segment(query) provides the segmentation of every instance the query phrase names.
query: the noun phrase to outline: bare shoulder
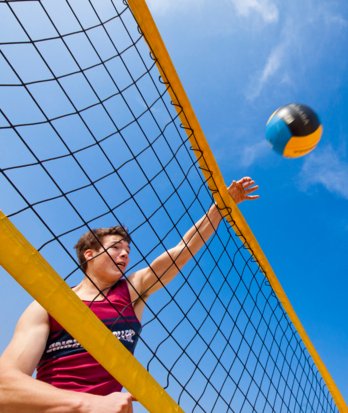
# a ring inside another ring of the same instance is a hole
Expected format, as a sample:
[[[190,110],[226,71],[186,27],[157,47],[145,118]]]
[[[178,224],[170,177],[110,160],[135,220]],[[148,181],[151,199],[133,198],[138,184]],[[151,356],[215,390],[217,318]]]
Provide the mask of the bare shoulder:
[[[44,350],[49,332],[49,319],[47,311],[42,306],[36,302],[32,302],[26,309],[21,316],[17,324],[11,341],[0,358],[0,365],[4,365],[16,368],[28,374],[32,374]]]
[[[16,327],[16,331],[18,329],[29,327],[27,328],[32,328],[35,326],[44,325],[48,325],[49,321],[49,317],[47,312],[36,300],[30,304],[22,314],[20,318]]]
[[[128,288],[130,293],[131,300],[132,302],[136,302],[141,297],[144,295],[144,281],[150,271],[150,270],[151,269],[148,267],[141,269],[131,274],[127,277]]]
[[[47,312],[37,301],[33,301],[26,309],[24,313],[23,314],[26,312],[29,314],[36,315],[42,317],[48,317],[48,313]]]

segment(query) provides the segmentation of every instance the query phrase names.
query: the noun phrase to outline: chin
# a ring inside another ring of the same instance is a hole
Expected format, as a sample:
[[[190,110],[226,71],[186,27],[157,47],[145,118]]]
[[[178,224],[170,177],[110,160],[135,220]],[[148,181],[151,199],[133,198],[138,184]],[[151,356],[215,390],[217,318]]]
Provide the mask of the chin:
[[[113,274],[110,276],[110,280],[113,284],[114,283],[118,281],[123,277],[123,273],[118,273],[117,274]]]

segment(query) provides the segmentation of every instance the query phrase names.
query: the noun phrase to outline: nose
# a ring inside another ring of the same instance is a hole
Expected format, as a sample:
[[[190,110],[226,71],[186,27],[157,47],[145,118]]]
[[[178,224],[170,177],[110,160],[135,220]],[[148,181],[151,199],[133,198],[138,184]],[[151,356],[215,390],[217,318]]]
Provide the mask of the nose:
[[[127,250],[126,249],[122,249],[120,255],[120,256],[125,257],[127,258],[129,254]]]

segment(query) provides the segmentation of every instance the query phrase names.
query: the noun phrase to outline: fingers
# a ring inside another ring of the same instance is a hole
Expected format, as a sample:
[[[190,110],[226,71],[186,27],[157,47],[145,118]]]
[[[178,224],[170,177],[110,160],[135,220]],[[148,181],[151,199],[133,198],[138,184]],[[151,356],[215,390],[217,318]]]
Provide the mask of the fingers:
[[[132,401],[135,400],[131,394],[129,393],[125,393],[126,401],[127,405],[125,409],[125,413],[133,413],[133,406]]]
[[[246,177],[236,182],[242,186],[244,190],[248,190],[251,188],[255,188],[254,190],[258,189],[259,186],[255,184],[255,182],[252,178]]]
[[[258,189],[259,187],[258,185],[254,185],[254,182],[252,182],[248,185],[243,185],[243,187],[244,191],[248,192],[252,192]]]
[[[248,177],[244,177],[237,181],[237,182],[241,184],[242,184],[243,188],[246,189],[251,187],[255,188],[255,191],[260,186],[256,185],[255,186],[255,182],[252,178]]]
[[[244,198],[247,200],[254,200],[259,198],[261,196],[257,195],[259,194],[249,195],[258,189],[258,186],[254,186],[254,187],[247,189],[244,192]]]
[[[130,393],[124,392],[114,392],[107,396],[104,396],[108,399],[108,403],[110,403],[110,405],[104,406],[103,410],[104,412],[123,413],[133,413],[133,408],[132,401],[135,400]],[[110,410],[107,409],[109,408]]]
[[[244,199],[249,200],[255,200],[260,198],[260,196],[258,195],[249,195]]]
[[[242,177],[242,178],[236,181],[238,183],[244,185],[242,186],[247,186],[251,184],[255,183],[253,179],[250,177]]]
[[[255,185],[255,181],[252,178],[248,177],[245,177],[241,178],[241,179],[237,181],[237,183],[242,185],[243,187],[244,188],[245,188]]]
[[[259,198],[259,195],[253,193],[259,189],[259,186],[255,184],[255,181],[250,177],[244,177],[236,181],[233,181],[229,188],[229,192],[235,201],[237,203],[241,202],[245,200],[254,200]]]
[[[258,190],[259,188],[258,184],[253,186],[248,187],[244,187],[244,191],[245,195],[248,199],[254,199],[259,198],[259,195],[248,195]]]

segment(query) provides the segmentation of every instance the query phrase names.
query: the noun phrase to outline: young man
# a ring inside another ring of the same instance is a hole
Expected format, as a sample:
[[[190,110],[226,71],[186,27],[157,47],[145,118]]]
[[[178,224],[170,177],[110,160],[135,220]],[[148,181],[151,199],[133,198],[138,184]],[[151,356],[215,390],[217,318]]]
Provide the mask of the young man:
[[[13,338],[0,359],[0,412],[8,413],[132,413],[132,396],[128,393],[120,393],[121,386],[72,338],[59,326],[37,302],[33,302],[25,311],[18,322]],[[84,235],[76,245],[77,254],[82,268],[86,275],[74,289],[75,293],[95,312],[129,350],[133,351],[141,328],[140,322],[147,298],[156,291],[171,281],[191,257],[195,255],[213,233],[221,221],[221,213],[214,204],[209,210],[184,236],[176,246],[163,253],[152,262],[150,266],[135,272],[125,279],[123,276],[129,263],[130,239],[127,233],[120,227],[95,230]],[[246,177],[234,182],[227,188],[236,203],[259,198],[251,194],[258,188],[250,177]],[[37,379],[31,377],[37,368]]]

